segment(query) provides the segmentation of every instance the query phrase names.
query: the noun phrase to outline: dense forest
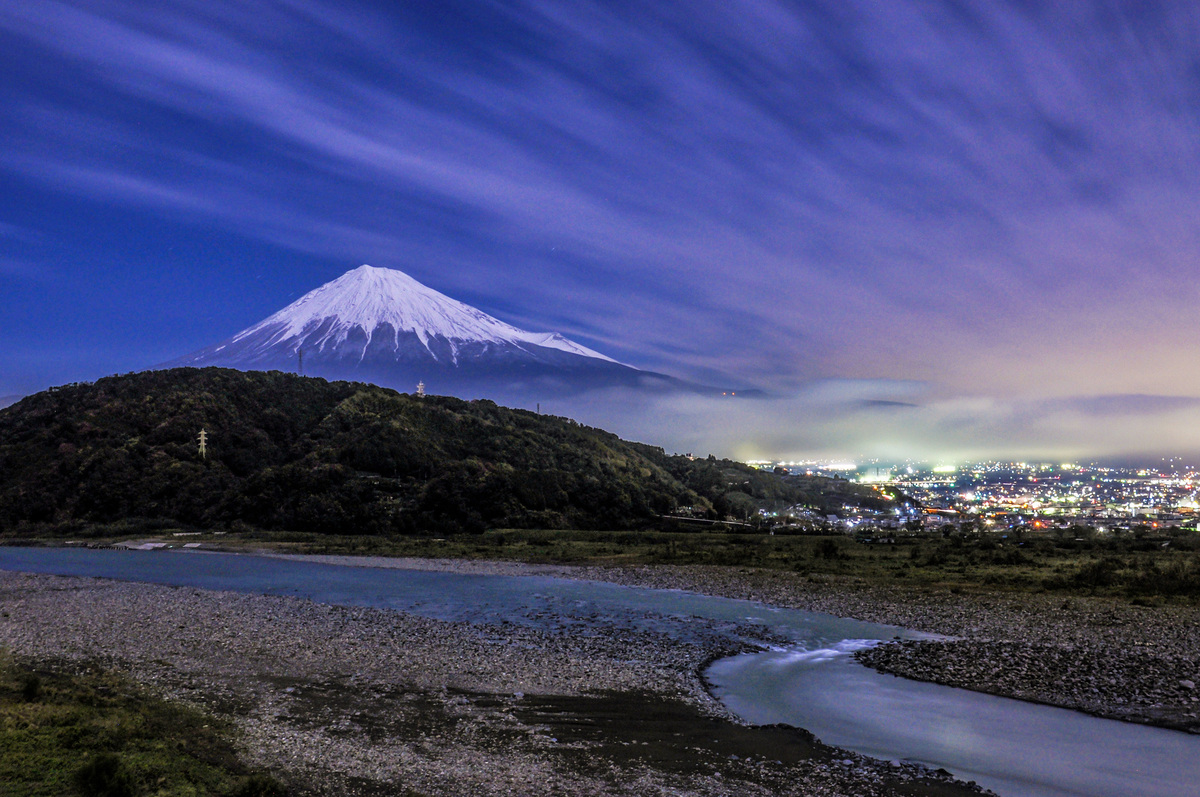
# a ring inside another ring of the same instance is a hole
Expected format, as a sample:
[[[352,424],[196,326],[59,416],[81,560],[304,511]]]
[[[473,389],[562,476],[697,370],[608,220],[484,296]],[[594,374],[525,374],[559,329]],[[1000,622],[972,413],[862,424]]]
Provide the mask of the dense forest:
[[[731,461],[668,456],[661,448],[623,441],[614,435],[567,419],[500,407],[489,401],[408,395],[366,384],[328,381],[283,373],[205,368],[145,372],[54,388],[0,411],[0,535],[11,537],[56,531],[68,533],[134,521],[203,529],[240,528],[369,534],[406,534],[510,528],[642,529],[685,507],[690,514],[714,520],[751,517],[759,507],[844,501],[854,486],[784,478]],[[208,440],[202,457],[197,438],[203,428]]]

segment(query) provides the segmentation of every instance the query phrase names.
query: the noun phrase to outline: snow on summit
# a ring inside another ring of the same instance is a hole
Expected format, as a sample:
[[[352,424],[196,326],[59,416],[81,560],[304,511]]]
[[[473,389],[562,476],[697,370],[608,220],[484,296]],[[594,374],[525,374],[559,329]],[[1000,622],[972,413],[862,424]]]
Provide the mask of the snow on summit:
[[[408,391],[423,383],[429,392],[468,398],[486,398],[517,406],[530,406],[600,390],[668,391],[701,389],[665,375],[628,366],[553,332],[535,332],[519,329],[424,285],[401,271],[363,265],[316,289],[258,323],[221,342],[156,367],[161,368],[214,366],[247,370],[277,370],[330,379],[366,382]]]
[[[378,327],[387,324],[397,347],[404,332],[412,333],[432,352],[431,340],[438,337],[446,339],[455,348],[465,342],[516,345],[528,344],[615,363],[611,358],[567,339],[557,333],[538,333],[521,330],[426,286],[399,270],[363,265],[312,291],[270,317],[234,336],[231,344],[267,335],[264,345],[271,346],[291,341],[308,349],[322,350],[343,345],[356,328],[365,331],[369,344]]]

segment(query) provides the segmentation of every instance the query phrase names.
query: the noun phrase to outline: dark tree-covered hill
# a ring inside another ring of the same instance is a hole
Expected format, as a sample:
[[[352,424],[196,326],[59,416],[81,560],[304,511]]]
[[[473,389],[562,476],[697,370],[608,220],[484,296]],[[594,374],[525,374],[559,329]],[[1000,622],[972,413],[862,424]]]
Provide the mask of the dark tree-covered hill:
[[[684,505],[709,518],[746,514],[765,502],[792,502],[806,498],[804,491],[772,475],[727,460],[690,460],[561,418],[499,407],[495,403],[433,396],[417,397],[370,385],[308,378],[286,373],[183,368],[121,376],[57,388],[29,397],[0,412],[0,533],[9,536],[142,519],[202,528],[252,527],[266,529],[369,534],[469,531],[495,527],[624,529],[645,526]],[[206,457],[200,455],[197,437],[202,428],[207,432]]]

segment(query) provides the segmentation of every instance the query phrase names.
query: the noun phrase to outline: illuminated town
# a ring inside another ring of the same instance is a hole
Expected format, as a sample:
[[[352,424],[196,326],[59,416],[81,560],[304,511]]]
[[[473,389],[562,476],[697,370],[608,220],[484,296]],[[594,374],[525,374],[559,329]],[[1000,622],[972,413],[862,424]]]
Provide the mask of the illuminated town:
[[[846,505],[839,513],[819,519],[848,531],[891,530],[930,531],[939,529],[1005,533],[1014,529],[1044,534],[1069,530],[1108,533],[1184,530],[1196,531],[1200,515],[1200,468],[1179,460],[1163,460],[1155,467],[1119,466],[1090,463],[983,462],[958,465],[920,463],[890,464],[819,461],[750,463],[790,474],[823,475],[873,486],[897,505],[887,511]],[[813,513],[791,507],[786,513],[801,519],[815,519]]]

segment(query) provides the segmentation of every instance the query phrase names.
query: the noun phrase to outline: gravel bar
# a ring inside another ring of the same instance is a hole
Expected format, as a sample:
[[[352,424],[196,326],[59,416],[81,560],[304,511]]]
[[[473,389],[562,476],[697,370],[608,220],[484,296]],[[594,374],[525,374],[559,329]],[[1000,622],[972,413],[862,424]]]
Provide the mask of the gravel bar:
[[[275,772],[297,795],[687,795],[970,795],[981,790],[920,767],[879,761],[821,745],[802,730],[747,727],[735,721],[705,690],[699,674],[707,661],[743,650],[748,645],[716,625],[689,633],[684,642],[644,630],[579,635],[503,624],[486,625],[432,620],[398,612],[321,604],[299,599],[71,577],[0,572],[0,645],[12,654],[53,666],[115,669],[171,698],[184,700],[236,721],[246,762]],[[424,561],[418,565],[466,572],[529,573],[618,581],[643,579],[646,573]],[[400,565],[358,558],[354,564]],[[690,578],[664,571],[661,578]]]
[[[1197,733],[1200,729],[1200,609],[1189,606],[1139,607],[1117,599],[1054,596],[1050,594],[958,593],[866,585],[856,580],[761,570],[696,566],[688,567],[581,568],[573,575],[649,587],[683,589],[895,625],[952,637],[948,640],[892,642],[855,654],[861,662],[878,670],[915,679],[1083,711],[1093,715]]]

